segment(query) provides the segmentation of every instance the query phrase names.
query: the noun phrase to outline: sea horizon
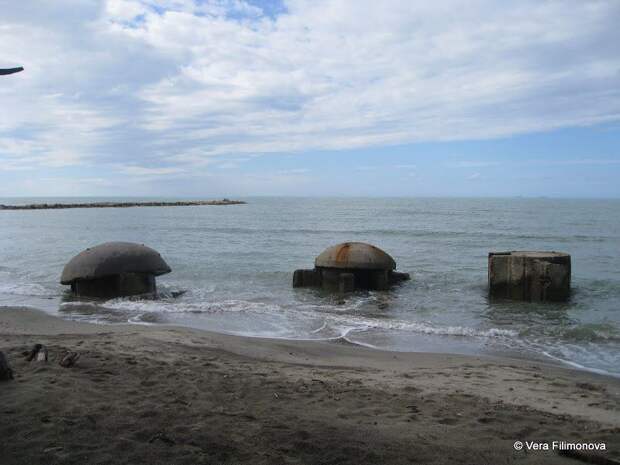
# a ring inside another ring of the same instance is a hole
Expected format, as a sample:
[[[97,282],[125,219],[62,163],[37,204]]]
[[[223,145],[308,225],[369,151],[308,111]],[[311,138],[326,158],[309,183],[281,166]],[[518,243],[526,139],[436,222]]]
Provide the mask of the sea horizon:
[[[223,199],[247,201],[253,199],[273,198],[294,199],[378,199],[395,200],[402,199],[406,200],[423,199],[447,199],[496,200],[537,200],[580,201],[620,201],[620,197],[608,197],[584,196],[576,197],[536,195],[508,196],[471,196],[449,195],[414,195],[408,196],[396,195],[296,195],[255,195],[195,195],[130,195],[126,196],[120,195],[101,195],[49,196],[0,196],[0,205],[8,200],[31,200],[43,202],[47,200],[52,201],[74,200],[78,199],[89,200],[126,200],[130,201],[151,200],[219,200]]]

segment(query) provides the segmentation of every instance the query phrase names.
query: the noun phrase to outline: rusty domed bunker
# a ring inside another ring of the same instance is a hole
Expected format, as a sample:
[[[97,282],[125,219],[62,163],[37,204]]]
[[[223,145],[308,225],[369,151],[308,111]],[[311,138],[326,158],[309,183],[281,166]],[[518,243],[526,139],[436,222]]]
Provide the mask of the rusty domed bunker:
[[[86,249],[74,257],[65,265],[61,277],[61,284],[70,285],[73,293],[79,296],[98,297],[106,298],[156,293],[156,284],[155,277],[170,272],[170,268],[157,251],[144,245],[126,242],[109,242]]]
[[[315,268],[311,270],[295,270],[293,278],[293,287],[321,287],[328,290],[344,292],[352,291],[356,289],[379,290],[386,290],[393,284],[410,278],[409,274],[396,272],[396,264],[392,257],[382,250],[372,245],[359,242],[346,242],[328,248],[315,259]]]

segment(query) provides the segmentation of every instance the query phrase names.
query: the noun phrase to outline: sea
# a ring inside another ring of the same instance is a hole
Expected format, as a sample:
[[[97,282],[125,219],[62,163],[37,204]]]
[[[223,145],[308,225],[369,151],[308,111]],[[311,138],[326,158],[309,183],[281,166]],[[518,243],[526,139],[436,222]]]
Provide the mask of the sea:
[[[247,205],[0,211],[0,306],[24,306],[38,308],[62,318],[104,324],[172,324],[243,336],[305,340],[332,340],[397,352],[430,352],[509,356],[551,362],[620,377],[620,200],[525,198],[302,198],[255,197],[242,199]],[[145,244],[159,251],[173,272],[158,278],[159,299],[121,298],[100,301],[73,297],[59,281],[64,264],[85,248],[109,241],[129,241]],[[376,245],[394,257],[399,271],[411,273],[412,279],[387,291],[333,295],[317,289],[293,289],[293,270],[313,267],[314,258],[329,246],[346,241],[361,241]],[[487,260],[489,251],[550,250],[565,252],[572,255],[572,295],[567,303],[498,302],[488,299]],[[0,203],[13,204],[66,202],[184,200],[172,198],[3,198]]]

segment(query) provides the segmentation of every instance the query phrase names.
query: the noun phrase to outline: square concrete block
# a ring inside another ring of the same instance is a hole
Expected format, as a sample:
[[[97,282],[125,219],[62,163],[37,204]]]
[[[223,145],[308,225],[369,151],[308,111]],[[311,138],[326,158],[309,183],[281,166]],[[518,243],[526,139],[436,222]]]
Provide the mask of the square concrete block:
[[[541,252],[513,251],[511,252],[495,252],[489,253],[488,262],[488,270],[489,292],[492,297],[515,300],[534,301],[567,301],[570,295],[571,265],[570,255],[557,252]]]

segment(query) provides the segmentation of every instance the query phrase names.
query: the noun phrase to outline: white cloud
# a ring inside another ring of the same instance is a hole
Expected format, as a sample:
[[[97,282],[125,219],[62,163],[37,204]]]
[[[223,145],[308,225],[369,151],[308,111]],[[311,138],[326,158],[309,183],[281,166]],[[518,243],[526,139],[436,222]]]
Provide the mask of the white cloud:
[[[520,164],[527,165],[542,165],[553,166],[588,165],[593,166],[620,165],[620,159],[617,158],[613,159],[602,159],[585,158],[581,159],[577,159],[557,160],[553,161],[547,160],[526,160]]]
[[[185,170],[181,168],[169,167],[153,167],[133,166],[121,166],[120,171],[125,174],[137,176],[159,176],[171,174],[176,174],[185,172]]]
[[[0,99],[7,110],[0,115],[0,159],[5,169],[82,164],[118,166],[125,163],[128,175],[179,175],[178,170],[160,166],[202,166],[218,157],[322,149],[344,149],[422,141],[487,138],[618,120],[620,116],[620,59],[615,46],[619,41],[620,4],[614,1],[534,1],[513,2],[453,0],[447,2],[346,0],[293,0],[286,2],[287,13],[271,18],[254,5],[240,0],[201,1],[183,0],[105,0],[89,2],[62,0],[27,6],[13,1],[4,5],[0,29],[0,64],[24,64],[26,72],[1,79]]]
[[[484,161],[466,160],[462,160],[464,161],[449,162],[445,164],[447,167],[454,168],[480,168],[496,166],[500,165],[500,162],[494,161]]]

